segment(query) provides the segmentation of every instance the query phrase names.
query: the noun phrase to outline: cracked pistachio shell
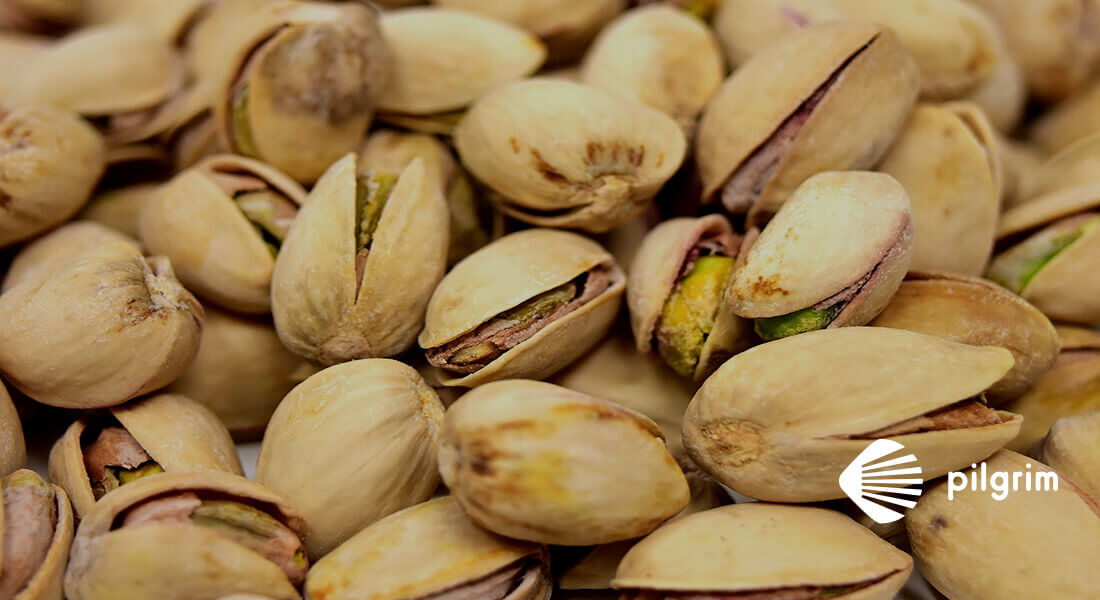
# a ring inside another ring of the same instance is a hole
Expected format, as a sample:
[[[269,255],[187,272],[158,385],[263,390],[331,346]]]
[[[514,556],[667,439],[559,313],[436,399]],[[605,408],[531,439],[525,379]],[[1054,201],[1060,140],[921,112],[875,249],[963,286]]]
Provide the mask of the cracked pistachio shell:
[[[1041,196],[1057,190],[1089,183],[1097,179],[1097,174],[1100,170],[1100,132],[1076,141],[1047,159],[1038,166],[1026,191],[1029,196]],[[1034,199],[1029,197],[1024,200]]]
[[[969,485],[949,496],[948,481],[944,480],[924,491],[916,507],[908,511],[905,521],[919,570],[938,590],[951,598],[991,599],[1017,597],[1026,598],[1092,598],[1100,588],[1100,573],[1096,568],[1095,556],[1100,556],[1100,508],[1065,479],[1060,477],[1057,490],[1025,491],[1021,482],[1020,490],[1010,490],[998,501],[990,491],[972,489]],[[1002,450],[990,457],[982,467],[994,476],[1001,471],[1009,477],[1035,476],[1049,470],[1046,466],[1008,450]],[[981,476],[969,470],[962,473],[969,479]]]
[[[802,29],[760,53],[734,73],[711,100],[700,122],[695,147],[705,198],[714,198],[760,147],[781,142],[771,136],[821,88],[826,91],[786,148],[780,143],[776,166],[759,174],[761,193],[738,208],[736,212],[748,212],[750,222],[759,224],[769,219],[804,180],[822,171],[863,169],[874,165],[884,155],[909,114],[917,95],[919,75],[916,65],[890,30],[864,22],[847,21],[818,24]],[[831,76],[840,74],[830,85]]]
[[[1054,153],[1070,147],[1075,143],[1090,136],[1093,132],[1100,131],[1100,82],[1097,82],[1068,98],[1040,116],[1030,130],[1030,140],[1047,152]]]
[[[657,5],[630,10],[619,17],[603,30],[586,55],[580,72],[581,82],[630,99],[638,101],[672,116],[690,138],[694,130],[697,118],[723,81],[725,72],[722,54],[714,35],[704,22],[673,6]]]
[[[1036,457],[1040,460],[1071,480],[1096,502],[1100,504],[1100,412],[1064,418],[1057,421],[1039,445]]]
[[[829,328],[864,325],[885,308],[907,272],[910,260],[912,228],[910,202],[904,188],[890,176],[872,172],[830,172],[813,176],[798,188],[744,256],[740,257],[728,285],[725,301],[734,314],[753,319],[776,317],[818,305],[857,285],[859,289],[829,324]]]
[[[66,567],[75,529],[73,513],[68,496],[62,488],[50,484],[56,507],[56,520],[52,537],[42,563],[32,577],[12,600],[62,600],[62,580]],[[0,501],[0,541],[4,541],[5,529],[5,508]],[[21,469],[12,474],[39,476],[31,471],[25,469]]]
[[[1060,350],[1059,337],[1049,319],[1033,306],[1009,291],[983,279],[943,273],[922,273],[912,272],[904,281],[885,310],[873,321],[871,325],[912,331],[933,335],[955,342],[978,346],[1001,346],[1011,351],[1015,360],[1011,371],[985,392],[990,404],[1001,405],[1022,395],[1034,386],[1052,367]]]
[[[382,31],[393,52],[395,63],[394,74],[378,100],[378,110],[411,115],[428,115],[460,110],[486,93],[504,84],[524,78],[537,71],[546,59],[546,50],[541,41],[530,33],[511,24],[468,12],[438,8],[413,8],[384,13],[381,21]]]
[[[911,202],[914,234],[911,268],[915,270],[951,272],[976,276],[981,275],[992,252],[1000,204],[997,153],[986,144],[992,139],[992,131],[985,117],[972,105],[941,106],[921,105],[915,109],[890,150],[878,167],[881,172],[891,175],[905,188]],[[966,110],[978,121],[970,121],[956,109]]]
[[[430,498],[439,483],[436,455],[444,408],[438,396],[413,368],[390,359],[366,359],[335,365],[317,373],[292,390],[280,404],[266,430],[257,463],[256,481],[281,495],[301,512],[310,527],[303,541],[312,559],[323,556],[359,531],[386,516]]]
[[[416,505],[389,516],[364,529],[314,565],[309,574],[305,589],[307,597],[314,600],[414,600],[449,593],[464,598],[463,588],[474,585],[481,579],[513,566],[525,564],[539,571],[539,582],[525,595],[509,595],[508,600],[547,600],[551,595],[546,549],[538,544],[505,538],[484,530],[469,522],[453,496],[446,496]],[[482,598],[472,593],[469,598]]]
[[[122,241],[138,247],[137,241],[117,231],[92,222],[78,221],[66,224],[31,242],[21,249],[12,261],[0,287],[0,291],[7,291],[24,281],[40,278],[66,265],[87,251],[113,241]]]
[[[904,584],[913,567],[912,559],[841,513],[819,508],[752,503],[717,508],[692,515],[663,526],[637,544],[624,558],[612,583],[616,589],[671,594],[727,595],[812,586],[828,588],[875,582],[843,597],[855,600],[891,600]]]
[[[607,231],[639,214],[682,164],[687,146],[682,131],[673,119],[662,112],[591,87],[561,80],[536,79],[513,83],[490,92],[477,101],[457,125],[454,141],[463,162],[472,174],[496,192],[498,207],[509,216],[540,226],[572,228],[598,233]]]
[[[356,358],[395,356],[410,348],[422,326],[428,300],[444,272],[448,245],[449,214],[445,199],[429,177],[423,161],[417,158],[399,176],[380,216],[360,280],[357,284],[356,204],[357,200],[356,154],[349,154],[332,166],[313,189],[285,239],[276,262],[272,285],[272,310],[279,337],[290,350],[315,362],[333,364]]]
[[[271,308],[271,281],[276,259],[260,232],[230,195],[219,186],[215,178],[221,175],[238,175],[257,179],[294,205],[302,205],[307,192],[293,180],[270,166],[254,160],[232,155],[217,155],[176,176],[148,198],[141,209],[140,222],[141,238],[151,253],[167,255],[182,282],[200,296],[228,309],[248,313],[267,313]]]
[[[112,408],[109,413],[145,450],[149,456],[167,472],[214,470],[244,475],[234,444],[224,424],[210,411],[190,398],[173,394],[158,394]],[[82,518],[89,512],[96,501],[84,460],[83,445],[93,440],[85,439],[85,431],[111,425],[111,419],[86,416],[75,421],[51,449],[49,456],[49,479],[64,488],[71,500],[77,517]]]
[[[874,440],[836,438],[864,434],[979,396],[1008,372],[1014,362],[1011,353],[1003,348],[969,346],[918,333],[877,327],[854,327],[805,333],[758,346],[732,358],[705,381],[687,409],[684,424],[684,445],[698,466],[735,491],[764,501],[811,502],[844,497],[837,480],[842,470]],[[890,436],[918,456],[925,481],[985,458],[1017,436],[1022,421],[1021,416],[998,410],[1001,424]]]
[[[470,387],[496,380],[518,378],[541,379],[550,376],[583,355],[604,337],[617,316],[626,285],[625,278],[610,254],[596,242],[574,233],[549,229],[530,229],[504,236],[475,252],[455,266],[443,279],[435,290],[428,305],[424,328],[418,339],[421,348],[430,349],[454,340],[509,309],[565,283],[598,266],[608,267],[611,271],[610,285],[603,293],[547,326],[473,373],[446,377],[441,381],[444,385]]]
[[[681,511],[689,501],[689,489],[684,475],[663,442],[656,424],[646,417],[615,404],[551,384],[521,380],[495,382],[470,391],[449,408],[444,422],[439,457],[442,478],[461,507],[474,523],[507,537],[563,545],[592,545],[640,537]]]
[[[93,128],[73,114],[46,108],[27,108],[7,112],[0,110],[0,200],[0,247],[32,237],[71,218],[86,201],[105,168],[105,148],[102,140]]]
[[[270,319],[237,315],[207,305],[202,339],[197,355],[186,371],[167,388],[169,392],[189,397],[213,411],[237,441],[260,440],[271,416],[280,402],[293,388],[315,372],[316,368],[303,358],[291,352],[281,343]]]
[[[96,194],[74,219],[95,222],[115,230],[134,239],[140,239],[140,213],[145,201],[159,190],[160,183],[142,183],[114,189]]]
[[[180,492],[196,492],[218,496],[258,508],[279,521],[300,536],[306,529],[305,521],[277,495],[241,476],[215,471],[168,473],[140,479],[121,487],[102,499],[83,517],[74,540],[64,584],[68,600],[143,600],[154,597],[169,600],[193,600],[216,599],[232,593],[253,593],[279,600],[298,600],[300,596],[279,567],[255,552],[208,528],[164,523],[149,523],[134,527],[116,528],[116,522],[129,509],[155,497]]]
[[[26,446],[20,418],[4,385],[0,381],[0,477],[5,476],[26,464]]]
[[[46,276],[22,283],[0,295],[0,370],[7,381],[38,402],[66,408],[92,408],[116,405],[168,384],[184,371],[198,350],[204,311],[192,295],[178,283],[167,260],[160,256],[147,259],[130,243],[115,240],[84,253],[80,258]]]

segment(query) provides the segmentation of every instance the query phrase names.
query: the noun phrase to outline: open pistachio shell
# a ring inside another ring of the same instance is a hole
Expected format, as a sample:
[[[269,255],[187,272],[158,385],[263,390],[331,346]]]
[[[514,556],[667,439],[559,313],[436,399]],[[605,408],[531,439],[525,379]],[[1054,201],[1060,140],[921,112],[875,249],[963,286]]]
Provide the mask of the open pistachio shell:
[[[140,239],[140,213],[145,201],[159,190],[159,183],[141,183],[110,190],[96,194],[74,219],[95,222],[115,230],[134,239]]]
[[[94,442],[102,428],[121,426],[157,465],[165,472],[216,470],[243,475],[241,464],[232,441],[225,427],[212,412],[189,398],[172,394],[158,394],[111,409],[109,417],[85,416],[74,422],[52,448],[49,457],[49,473],[51,481],[63,487],[69,495],[78,518],[84,517],[98,500],[88,468],[85,449]]]
[[[548,600],[551,592],[546,550],[537,544],[504,538],[476,527],[467,519],[453,497],[447,496],[419,504],[396,513],[364,529],[317,563],[311,571],[305,589],[307,597],[318,600],[415,600],[449,594],[457,598],[506,598],[510,600]]]
[[[626,286],[625,277],[609,253],[594,241],[573,233],[547,229],[531,229],[507,235],[470,255],[451,270],[435,290],[428,305],[425,325],[417,340],[432,363],[453,373],[442,384],[469,387],[496,380],[515,378],[544,379],[577,359],[603,338],[617,315]]]
[[[916,65],[890,30],[864,22],[846,21],[811,26],[798,31],[755,56],[728,79],[709,104],[700,122],[695,149],[706,200],[720,196],[728,212],[748,213],[750,224],[761,224],[771,217],[802,182],[822,171],[869,168],[883,156],[903,124],[916,98],[919,75]]]
[[[29,396],[45,404],[69,408],[90,408],[116,405],[166,385],[182,373],[197,352],[203,319],[201,305],[177,281],[167,260],[160,256],[145,260],[137,248],[128,242],[115,241],[104,244],[48,275],[18,284],[0,296],[0,370],[7,380]]]
[[[991,404],[999,406],[1020,396],[1033,387],[1052,367],[1059,352],[1059,337],[1049,319],[1033,306],[1010,292],[983,279],[940,273],[914,273],[909,275],[884,311],[873,321],[872,325],[913,331],[933,335],[956,342],[978,346],[1001,346],[1011,351],[1015,360],[1012,370],[985,392]]]
[[[78,258],[83,252],[96,248],[105,243],[116,241],[127,242],[138,248],[136,240],[107,227],[88,221],[77,221],[64,225],[26,245],[13,259],[4,277],[0,291],[7,291],[22,282],[42,277]]]
[[[479,99],[457,125],[454,141],[462,160],[471,173],[497,193],[498,207],[509,216],[540,226],[576,228],[592,232],[604,232],[637,216],[679,168],[685,156],[686,144],[682,131],[672,118],[656,110],[591,87],[570,82],[543,78],[513,83],[497,89]]]
[[[394,180],[388,172],[362,178],[356,175],[356,154],[349,154],[332,166],[313,189],[290,230],[277,259],[272,282],[272,311],[280,339],[294,352],[316,362],[331,364],[357,358],[395,356],[411,347],[424,321],[424,312],[431,294],[444,273],[448,246],[449,213],[443,194],[428,176],[423,160],[415,160]]]
[[[1043,161],[1036,169],[1030,183],[1023,192],[1025,201],[1062,189],[1088,183],[1096,180],[1100,171],[1100,133],[1096,133],[1074,142]]]
[[[5,477],[0,483],[0,487],[6,491],[5,496],[9,496],[12,487],[31,486],[45,491],[45,506],[49,506],[46,523],[51,527],[35,531],[36,539],[30,539],[26,527],[33,527],[31,516],[23,512],[18,514],[11,510],[15,508],[22,510],[28,508],[28,504],[0,502],[0,542],[4,544],[2,562],[20,563],[25,579],[20,587],[12,588],[16,583],[8,579],[13,574],[8,564],[3,565],[3,575],[0,579],[0,593],[14,600],[60,600],[62,596],[62,578],[65,570],[74,533],[74,521],[72,509],[64,490],[57,486],[48,484],[32,471],[22,469]],[[37,551],[37,557],[21,556],[12,552]],[[28,559],[38,562],[36,566],[26,563]],[[33,515],[40,518],[44,515]]]
[[[5,476],[26,464],[26,452],[25,441],[19,416],[4,385],[0,381],[0,476]]]
[[[757,319],[756,332],[768,340],[809,330],[864,325],[885,308],[904,277],[910,263],[912,227],[910,205],[905,189],[889,175],[867,172],[827,172],[809,178],[795,192],[744,255],[740,256],[727,288],[726,301],[733,313],[744,318]]]
[[[1060,103],[1041,116],[1031,128],[1030,139],[1039,146],[1050,153],[1058,152],[1089,136],[1100,129],[1100,82],[1091,85]]]
[[[966,478],[962,491],[945,481],[925,490],[916,507],[908,512],[906,522],[915,558],[920,571],[934,586],[950,598],[986,599],[1015,597],[1082,598],[1092,597],[1100,586],[1100,573],[1095,568],[1095,557],[1100,555],[1100,508],[1065,478],[1058,481],[1056,489],[1038,489],[1038,475],[1053,475],[1045,465],[1003,449],[982,464],[982,476],[975,469],[962,472]],[[981,479],[989,472],[991,483],[1000,472],[1005,493],[997,495],[994,490],[970,485],[974,478]],[[1025,477],[1035,480],[1036,488],[1027,492],[1021,480]],[[1018,489],[1008,489],[1009,479],[1018,483]]]
[[[214,471],[184,473],[170,473],[142,479],[122,487],[99,502],[84,517],[77,532],[65,577],[65,594],[71,600],[137,600],[155,597],[171,600],[191,600],[214,599],[236,592],[256,593],[277,600],[297,600],[299,595],[280,566],[244,544],[240,538],[248,534],[270,535],[274,532],[302,536],[306,523],[277,496],[258,485],[236,475]],[[149,502],[176,494],[193,495],[201,499],[227,500],[241,505],[253,516],[255,529],[246,530],[230,521],[205,525],[196,524],[188,506],[181,515],[134,515]]]
[[[1100,503],[1100,411],[1087,414],[1064,418],[1057,421],[1039,445],[1036,457],[1069,479],[1091,497],[1095,502]]]
[[[704,382],[685,412],[684,445],[699,467],[739,493],[766,501],[811,502],[844,497],[838,482],[838,475],[875,439],[888,438],[903,444],[919,458],[923,480],[929,480],[984,458],[1006,444],[1019,432],[1022,419],[1018,415],[977,406],[975,399],[1007,373],[1014,362],[1011,353],[1002,348],[969,346],[918,333],[884,328],[862,327],[810,332],[759,346],[731,358]]]
[[[445,410],[437,395],[412,367],[389,359],[369,359],[344,363],[324,369],[292,390],[278,407],[264,435],[256,471],[256,481],[279,494],[300,511],[310,527],[303,541],[311,557],[320,558],[368,525],[388,515],[431,498],[439,482],[436,460],[439,432]]]
[[[73,114],[46,108],[29,108],[7,111],[0,110],[0,179],[4,184],[0,191],[0,248],[34,236],[71,218],[87,200],[105,167],[104,143],[94,129]]]
[[[492,383],[470,391],[449,408],[444,422],[439,457],[442,477],[461,507],[474,523],[508,537],[564,545],[591,545],[633,538],[646,534],[683,509],[689,501],[689,489],[683,474],[661,439],[657,425],[648,418],[609,402],[543,382],[515,380]]]
[[[626,600],[655,597],[666,599],[745,596],[767,598],[770,591],[779,599],[785,593],[816,592],[818,597],[858,600],[891,600],[912,572],[912,559],[839,512],[817,508],[750,503],[716,508],[680,519],[663,526],[640,542],[625,556],[612,583]]]
[[[581,82],[627,98],[639,101],[672,116],[690,138],[694,130],[697,118],[723,81],[725,72],[721,51],[713,34],[704,22],[673,6],[657,5],[632,10],[624,13],[603,30],[586,55],[580,72]]]

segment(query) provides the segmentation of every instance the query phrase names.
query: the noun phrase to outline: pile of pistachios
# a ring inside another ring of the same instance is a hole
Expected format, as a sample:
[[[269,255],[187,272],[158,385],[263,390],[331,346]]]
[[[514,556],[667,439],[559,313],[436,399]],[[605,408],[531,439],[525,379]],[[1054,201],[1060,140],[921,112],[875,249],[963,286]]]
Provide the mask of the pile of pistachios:
[[[1100,0],[0,0],[0,600],[1100,600]],[[258,444],[257,464],[242,464],[241,444]]]

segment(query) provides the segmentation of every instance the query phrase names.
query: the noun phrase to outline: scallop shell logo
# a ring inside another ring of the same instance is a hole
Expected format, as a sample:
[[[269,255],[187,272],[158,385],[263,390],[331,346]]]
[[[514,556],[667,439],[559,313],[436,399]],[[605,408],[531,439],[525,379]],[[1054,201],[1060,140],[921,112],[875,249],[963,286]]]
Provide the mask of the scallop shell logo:
[[[895,456],[906,450],[902,444],[888,439],[880,439],[869,445],[841,473],[838,480],[842,490],[868,517],[880,524],[891,523],[903,518],[904,514],[884,504],[899,506],[908,509],[915,507],[917,498],[921,493],[922,478],[902,477],[908,475],[919,475],[923,472],[919,466],[907,466],[918,463],[914,454]]]

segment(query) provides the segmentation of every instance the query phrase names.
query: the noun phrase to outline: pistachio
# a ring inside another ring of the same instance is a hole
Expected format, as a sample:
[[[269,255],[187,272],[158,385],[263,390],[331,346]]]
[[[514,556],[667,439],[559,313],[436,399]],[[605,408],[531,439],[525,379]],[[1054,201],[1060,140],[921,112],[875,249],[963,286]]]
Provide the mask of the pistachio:
[[[1059,184],[1047,189],[1043,187],[1042,168],[1045,162],[1045,156],[1040,150],[1032,145],[1002,136],[998,136],[998,146],[1003,166],[1002,173],[1002,184],[1003,206],[1005,210],[1034,199],[1036,194],[1054,190]],[[1070,185],[1087,182],[1088,178],[1075,181],[1069,181]]]
[[[472,174],[495,192],[497,207],[511,217],[540,226],[576,228],[591,232],[605,232],[639,214],[676,171],[685,157],[686,144],[682,131],[671,117],[648,107],[587,86],[560,80],[544,78],[508,84],[479,98],[455,129],[455,144],[464,164]]]
[[[122,233],[134,239],[140,239],[140,212],[146,200],[156,193],[160,186],[156,183],[138,183],[109,190],[93,195],[92,199],[74,219],[94,222]]]
[[[27,32],[52,32],[63,29],[78,21],[81,15],[82,4],[81,0],[12,0],[0,6],[0,30],[17,30]]]
[[[885,308],[907,271],[910,260],[912,229],[910,203],[904,188],[888,175],[866,172],[840,172],[815,175],[800,186],[741,258],[730,279],[725,301],[736,316],[756,320],[755,332],[766,340],[822,329],[866,324]]]
[[[916,97],[919,76],[916,65],[891,31],[865,22],[844,21],[811,26],[800,30],[758,54],[734,72],[710,102],[700,122],[695,148],[706,200],[719,198],[730,213],[747,213],[750,225],[765,223],[804,180],[822,171],[864,169],[878,162],[904,124]]]
[[[992,51],[993,69],[987,78],[963,98],[980,108],[989,121],[998,131],[1006,134],[1014,131],[1023,119],[1028,99],[1028,88],[1023,69],[1012,54],[999,27],[995,27]]]
[[[9,32],[0,27],[0,70],[5,76],[0,82],[0,95],[6,98],[19,88],[21,79],[28,70],[26,66],[31,64],[47,52],[53,43],[53,39],[45,36],[33,35]]]
[[[1091,596],[1100,586],[1100,576],[1093,567],[1100,548],[1100,508],[1069,481],[1061,479],[1056,487],[1039,489],[1039,475],[1053,475],[1046,466],[1003,449],[985,461],[982,472],[1005,473],[1007,480],[1020,482],[1017,488],[1002,495],[967,485],[960,490],[943,481],[925,490],[916,508],[909,511],[905,520],[919,570],[938,589],[950,598],[1003,598],[1012,596],[1082,598]],[[963,472],[969,481],[978,476],[975,469]],[[1035,480],[1035,489],[1026,488],[1021,479]],[[999,529],[994,524],[1011,524],[1010,528]],[[980,544],[981,552],[974,552],[974,544]],[[988,571],[994,564],[997,572]]]
[[[184,45],[193,28],[210,11],[217,0],[178,0],[168,3],[157,0],[84,0],[84,19],[87,24],[94,25],[110,23],[136,23],[153,32],[160,38],[176,45]]]
[[[1088,137],[1100,128],[1100,83],[1094,83],[1058,104],[1035,121],[1031,128],[1029,139],[1050,154],[1061,151]]]
[[[4,385],[0,381],[0,476],[4,476],[23,466],[26,462],[27,455],[23,431],[19,416]]]
[[[515,380],[492,383],[470,391],[449,408],[442,428],[439,462],[443,479],[461,507],[474,523],[507,537],[564,545],[591,545],[633,538],[647,533],[686,507],[690,494],[684,475],[660,438],[658,426],[644,416],[614,404],[547,383]]]
[[[622,591],[623,600],[739,598],[816,600],[835,597],[890,600],[904,584],[913,567],[911,558],[838,512],[817,508],[751,503],[712,509],[671,522],[642,540],[624,558],[611,585]]]
[[[1054,423],[1046,437],[1039,443],[1036,454],[1037,458],[1071,480],[1096,502],[1100,504],[1100,471],[1097,466],[1100,455],[1100,411],[1087,414],[1063,418]]]
[[[102,244],[114,241],[123,241],[137,247],[136,241],[116,231],[92,222],[70,222],[26,245],[14,258],[4,278],[0,291],[7,291],[23,281],[31,280],[44,276],[77,258],[84,252],[98,247]]]
[[[573,233],[544,229],[533,229],[508,235],[471,254],[447,274],[433,293],[419,341],[430,363],[453,374],[442,381],[443,385],[474,386],[490,381],[520,377],[545,378],[582,356],[603,337],[615,319],[625,288],[625,277],[608,252],[593,241]]]
[[[983,393],[1011,369],[1013,355],[1003,348],[967,346],[923,334],[893,329],[860,327],[825,330],[795,336],[753,348],[730,359],[704,382],[687,409],[684,424],[684,445],[699,467],[737,492],[766,501],[811,502],[844,497],[837,477],[874,439],[890,438],[902,443],[919,458],[923,479],[929,480],[988,456],[1017,435],[1022,420],[1018,415],[985,407]]]
[[[1097,170],[1100,166],[1100,134],[1088,136],[1072,143],[1040,163],[1036,168],[1027,188],[1021,191],[1024,200],[1032,200],[1058,190],[1089,183],[1098,179]]]
[[[277,258],[272,281],[272,310],[279,337],[290,350],[313,361],[329,365],[355,358],[395,356],[411,347],[424,321],[424,313],[430,294],[444,274],[448,244],[448,211],[445,199],[429,177],[423,160],[416,159],[396,177],[382,171],[362,178],[356,174],[357,155],[349,154],[332,166],[313,189],[287,237]]]
[[[22,600],[45,600],[61,597],[61,580],[73,535],[73,518],[68,500],[63,490],[46,482],[33,471],[21,469],[1,479],[2,503],[0,507],[0,536],[3,554],[0,563],[0,597]]]

